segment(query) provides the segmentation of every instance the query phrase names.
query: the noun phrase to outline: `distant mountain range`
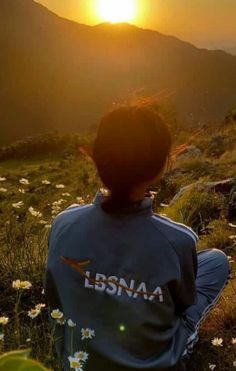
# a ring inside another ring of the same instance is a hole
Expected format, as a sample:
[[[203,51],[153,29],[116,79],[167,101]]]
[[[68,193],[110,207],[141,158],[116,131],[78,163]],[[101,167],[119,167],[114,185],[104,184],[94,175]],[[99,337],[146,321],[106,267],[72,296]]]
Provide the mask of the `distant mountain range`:
[[[212,51],[197,48],[174,37],[164,35],[154,31],[141,29],[127,24],[112,25],[104,24],[93,27],[79,24],[59,17],[41,5],[31,0],[0,0],[0,144],[35,133],[54,128],[65,131],[89,130],[96,125],[101,114],[114,102],[137,91],[145,95],[162,94],[172,104],[176,106],[178,117],[187,122],[195,123],[212,119],[219,119],[230,109],[236,106],[236,57],[221,51]]]

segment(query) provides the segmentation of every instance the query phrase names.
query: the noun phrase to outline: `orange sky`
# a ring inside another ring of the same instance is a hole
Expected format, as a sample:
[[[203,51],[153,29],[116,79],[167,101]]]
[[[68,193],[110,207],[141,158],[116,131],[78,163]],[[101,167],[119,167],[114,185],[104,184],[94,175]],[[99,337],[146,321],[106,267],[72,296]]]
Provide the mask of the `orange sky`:
[[[134,23],[142,27],[155,29],[161,32],[174,35],[191,42],[199,46],[214,47],[221,47],[236,46],[236,0],[136,0],[139,11],[139,16]],[[75,20],[81,23],[93,25],[100,22],[95,12],[97,0],[36,0],[46,6],[51,10],[64,17]]]

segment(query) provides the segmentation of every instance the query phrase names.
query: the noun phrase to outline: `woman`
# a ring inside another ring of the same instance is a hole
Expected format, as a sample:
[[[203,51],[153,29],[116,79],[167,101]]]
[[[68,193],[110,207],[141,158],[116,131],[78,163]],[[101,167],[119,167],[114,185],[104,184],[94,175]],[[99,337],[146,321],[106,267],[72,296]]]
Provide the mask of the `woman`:
[[[94,332],[87,332],[87,337],[92,339],[86,342],[88,356],[87,365],[89,371],[164,370],[176,365],[180,359],[191,351],[198,338],[198,329],[201,322],[215,304],[228,280],[229,266],[226,255],[221,251],[214,249],[196,253],[196,246],[199,238],[191,228],[154,213],[152,209],[153,196],[145,191],[149,185],[161,178],[170,160],[171,152],[171,137],[169,129],[159,116],[150,109],[142,107],[120,107],[104,116],[101,121],[91,153],[101,179],[108,192],[98,192],[93,203],[85,206],[73,206],[68,208],[55,219],[49,238],[49,254],[47,270],[46,291],[50,307],[62,311],[66,319],[71,319],[77,326],[73,329],[66,324],[60,328],[61,340],[58,344],[57,349],[66,371],[76,366],[74,352],[85,348],[78,328],[92,328]],[[87,359],[87,354],[80,353],[80,358]]]

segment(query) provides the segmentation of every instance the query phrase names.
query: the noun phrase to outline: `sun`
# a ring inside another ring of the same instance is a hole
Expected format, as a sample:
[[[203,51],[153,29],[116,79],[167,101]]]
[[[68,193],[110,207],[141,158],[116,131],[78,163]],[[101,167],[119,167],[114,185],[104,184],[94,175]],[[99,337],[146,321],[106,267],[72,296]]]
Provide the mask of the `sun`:
[[[97,6],[98,14],[99,18],[103,21],[114,23],[125,22],[130,22],[134,20],[136,16],[137,10],[137,5],[136,0],[97,0]]]

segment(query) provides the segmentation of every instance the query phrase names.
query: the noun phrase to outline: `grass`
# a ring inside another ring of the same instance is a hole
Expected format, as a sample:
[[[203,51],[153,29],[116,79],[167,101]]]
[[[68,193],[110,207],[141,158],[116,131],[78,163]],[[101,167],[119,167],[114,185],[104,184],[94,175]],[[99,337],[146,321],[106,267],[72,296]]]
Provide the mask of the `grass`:
[[[6,177],[6,181],[0,182],[0,188],[6,188],[6,192],[0,190],[0,272],[1,276],[0,289],[2,294],[0,298],[0,316],[9,316],[9,323],[1,328],[5,335],[5,340],[1,342],[0,352],[16,349],[32,348],[32,355],[46,366],[56,371],[60,369],[53,350],[49,352],[51,341],[51,332],[48,322],[48,308],[43,308],[35,319],[29,318],[27,312],[39,303],[44,303],[43,286],[44,272],[47,253],[47,241],[50,225],[55,215],[63,209],[72,204],[77,202],[80,196],[86,203],[91,202],[97,190],[101,185],[97,177],[95,169],[91,162],[74,153],[65,155],[57,154],[50,158],[44,155],[22,160],[16,158],[0,162],[0,177]],[[235,354],[236,345],[231,344],[232,338],[236,336],[236,282],[235,278],[236,240],[236,228],[229,224],[225,213],[226,199],[219,194],[197,188],[188,191],[175,203],[163,209],[159,207],[159,203],[169,201],[180,187],[196,182],[196,172],[199,171],[200,183],[206,180],[219,180],[232,176],[236,176],[236,165],[235,160],[229,150],[217,158],[206,155],[203,150],[202,158],[176,165],[184,170],[176,175],[167,175],[168,182],[164,183],[164,187],[168,186],[167,194],[160,189],[156,211],[164,213],[175,220],[189,225],[195,229],[200,236],[199,249],[214,247],[221,249],[231,256],[231,263],[234,276],[224,293],[217,307],[212,312],[202,327],[200,340],[188,366],[191,371],[202,371],[209,370],[209,364],[216,364],[216,369],[223,371],[234,370],[233,363],[236,359]],[[16,310],[19,293],[12,288],[12,281],[18,279],[32,282],[32,289],[23,291]],[[223,338],[223,347],[214,347],[211,342],[214,337]],[[43,215],[35,216],[29,212],[29,207],[33,207],[35,211],[39,211]],[[18,183],[21,178],[29,179],[29,184],[25,185]],[[24,202],[22,206],[16,209],[12,206],[20,201]],[[211,167],[207,168],[206,158],[210,161]],[[50,184],[42,184],[42,180],[49,180]],[[58,184],[63,184],[65,188],[56,188]],[[216,171],[210,171],[213,165]]]
[[[48,312],[44,308],[38,317],[32,320],[28,317],[27,312],[36,305],[45,301],[42,293],[43,287],[44,272],[47,254],[47,242],[50,225],[55,215],[63,209],[72,204],[78,202],[78,197],[82,197],[85,202],[90,202],[99,186],[95,170],[91,162],[81,158],[80,156],[64,158],[58,156],[53,159],[40,161],[35,159],[25,160],[23,164],[15,159],[0,163],[0,171],[1,177],[6,177],[6,181],[0,183],[0,188],[5,188],[8,192],[0,192],[0,242],[1,246],[0,255],[1,293],[0,306],[1,310],[0,315],[9,317],[9,322],[3,329],[6,337],[2,343],[2,351],[32,347],[32,355],[54,370],[60,370],[53,352],[50,358],[46,357],[51,339],[51,331],[48,324]],[[17,294],[12,287],[12,281],[17,279],[28,280],[32,283],[32,289],[23,291],[18,307],[19,317],[19,335],[15,327],[16,319],[14,310],[17,299]],[[41,213],[40,217],[32,215],[29,211],[30,206]],[[23,178],[29,179],[29,185],[24,185],[18,181]],[[17,209],[11,206],[22,201],[23,205]],[[42,184],[42,180],[49,180],[51,184]],[[57,186],[63,184],[65,188],[57,188]]]
[[[190,226],[199,233],[209,221],[213,219],[217,219],[220,215],[221,209],[223,206],[223,200],[221,196],[217,193],[215,193],[201,189],[201,185],[196,188],[191,188],[188,190],[172,205],[166,210],[167,216],[178,222],[186,224]]]

